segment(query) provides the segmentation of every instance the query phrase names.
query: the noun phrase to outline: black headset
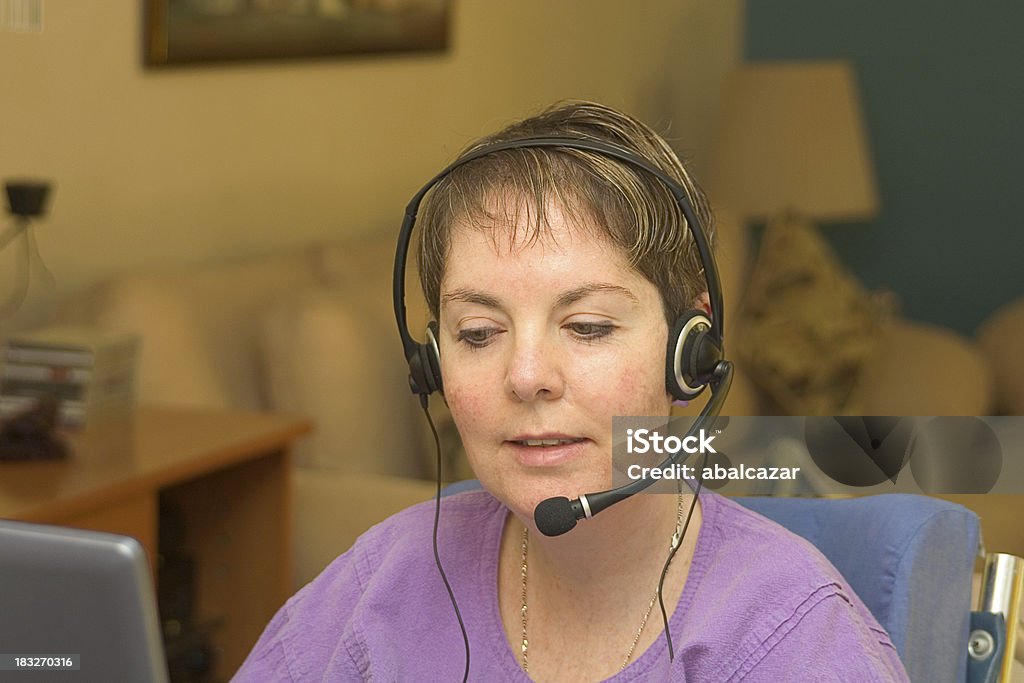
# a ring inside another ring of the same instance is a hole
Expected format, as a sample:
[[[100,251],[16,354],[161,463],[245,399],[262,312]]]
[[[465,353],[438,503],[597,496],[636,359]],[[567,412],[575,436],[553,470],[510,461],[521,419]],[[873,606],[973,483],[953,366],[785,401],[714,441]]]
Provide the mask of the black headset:
[[[396,321],[410,371],[409,380],[411,390],[423,400],[433,392],[443,393],[437,322],[432,320],[427,326],[425,342],[417,342],[409,333],[405,302],[405,281],[408,252],[413,229],[421,202],[433,187],[457,168],[488,155],[507,150],[530,148],[558,148],[593,152],[624,162],[657,178],[669,189],[684,217],[699,253],[710,301],[711,315],[699,309],[686,310],[673,324],[668,337],[665,374],[667,391],[677,400],[690,400],[700,394],[709,383],[714,383],[723,374],[720,365],[724,360],[723,331],[723,298],[717,266],[706,235],[685,189],[655,165],[627,149],[610,143],[585,138],[535,137],[492,143],[475,149],[457,159],[424,185],[409,202],[398,238],[393,273],[393,296]]]
[[[723,299],[718,271],[707,237],[685,190],[664,172],[647,160],[620,146],[587,138],[535,137],[488,144],[468,152],[449,165],[422,187],[409,202],[398,238],[393,275],[393,297],[396,320],[410,374],[409,381],[412,392],[417,395],[429,421],[428,395],[435,392],[443,393],[437,321],[428,322],[425,343],[416,342],[409,333],[405,302],[405,276],[410,239],[420,204],[430,189],[460,166],[491,154],[512,149],[545,148],[579,150],[597,153],[626,163],[659,179],[671,192],[686,221],[699,253],[710,301],[711,315],[697,309],[686,310],[673,324],[668,339],[665,372],[667,391],[677,400],[691,400],[710,385],[713,395],[690,428],[688,435],[709,425],[720,412],[732,380],[732,365],[724,359],[723,334]],[[560,535],[575,527],[578,520],[587,519],[651,485],[654,479],[642,479],[608,491],[584,494],[571,501],[564,497],[549,498],[539,504],[533,514],[539,531],[549,536]],[[434,556],[460,626],[466,651],[463,681],[468,680],[470,665],[469,639],[454,594],[443,569],[437,549],[437,533],[441,497],[440,444],[438,439],[438,489],[435,507],[434,532]],[[674,656],[668,620],[662,606],[670,658]],[[684,536],[702,483],[700,478],[683,530]],[[675,462],[677,453],[666,458],[666,463]]]

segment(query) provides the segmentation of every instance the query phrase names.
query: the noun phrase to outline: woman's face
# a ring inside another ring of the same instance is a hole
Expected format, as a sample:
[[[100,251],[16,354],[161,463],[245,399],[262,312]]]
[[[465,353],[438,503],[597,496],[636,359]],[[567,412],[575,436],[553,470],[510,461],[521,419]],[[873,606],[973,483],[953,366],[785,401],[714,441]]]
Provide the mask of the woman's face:
[[[629,267],[620,251],[570,223],[556,205],[548,213],[551,234],[529,242],[523,238],[510,245],[508,228],[494,234],[466,227],[455,227],[441,287],[440,346],[445,395],[472,466],[484,486],[523,518],[532,519],[534,506],[549,496],[574,496],[611,487],[613,415],[667,415],[672,402],[665,388],[664,370],[667,328],[657,287]],[[528,226],[522,225],[516,234],[526,235]]]

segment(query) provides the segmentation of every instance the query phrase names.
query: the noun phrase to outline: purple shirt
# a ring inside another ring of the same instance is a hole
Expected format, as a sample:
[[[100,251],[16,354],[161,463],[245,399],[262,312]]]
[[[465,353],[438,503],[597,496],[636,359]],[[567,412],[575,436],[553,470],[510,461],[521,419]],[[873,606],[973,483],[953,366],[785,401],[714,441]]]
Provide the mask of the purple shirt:
[[[704,492],[701,496],[703,519],[686,585],[670,621],[676,653],[670,666],[664,636],[608,681],[769,682],[799,681],[904,682],[908,679],[889,637],[831,564],[810,544],[780,526],[723,497]],[[355,545],[288,601],[271,621],[234,681],[460,681],[464,666],[464,644],[446,592],[435,565],[431,544],[433,501],[404,510],[366,532]],[[508,509],[483,490],[452,495],[442,501],[438,548],[469,634],[471,653],[470,681],[528,681],[507,641],[499,612],[496,592],[499,546]]]

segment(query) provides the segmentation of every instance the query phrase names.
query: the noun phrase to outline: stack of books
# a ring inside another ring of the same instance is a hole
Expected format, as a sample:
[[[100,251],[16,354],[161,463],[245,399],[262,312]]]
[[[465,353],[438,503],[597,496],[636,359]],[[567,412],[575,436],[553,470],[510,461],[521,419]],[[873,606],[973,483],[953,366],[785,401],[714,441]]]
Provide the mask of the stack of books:
[[[68,427],[79,427],[111,417],[123,416],[130,411],[134,403],[135,373],[139,349],[139,337],[132,334],[109,334],[86,328],[68,327],[50,327],[10,337],[4,344],[0,372],[0,418],[6,419],[31,407],[44,395],[58,399],[60,423]]]

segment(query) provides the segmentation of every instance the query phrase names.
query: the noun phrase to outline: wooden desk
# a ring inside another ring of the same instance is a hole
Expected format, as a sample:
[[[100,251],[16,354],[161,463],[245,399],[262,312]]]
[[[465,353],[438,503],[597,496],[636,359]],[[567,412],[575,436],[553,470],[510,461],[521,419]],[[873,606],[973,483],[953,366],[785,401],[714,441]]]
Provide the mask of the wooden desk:
[[[172,408],[140,408],[130,419],[108,423],[67,436],[73,455],[63,462],[0,462],[0,517],[106,531],[134,536],[145,546],[152,566],[156,567],[159,501],[175,505],[184,519],[186,549],[196,560],[196,611],[200,622],[221,622],[211,635],[217,654],[216,678],[226,679],[237,669],[265,626],[290,593],[291,563],[291,443],[312,428],[305,419],[279,415]]]

